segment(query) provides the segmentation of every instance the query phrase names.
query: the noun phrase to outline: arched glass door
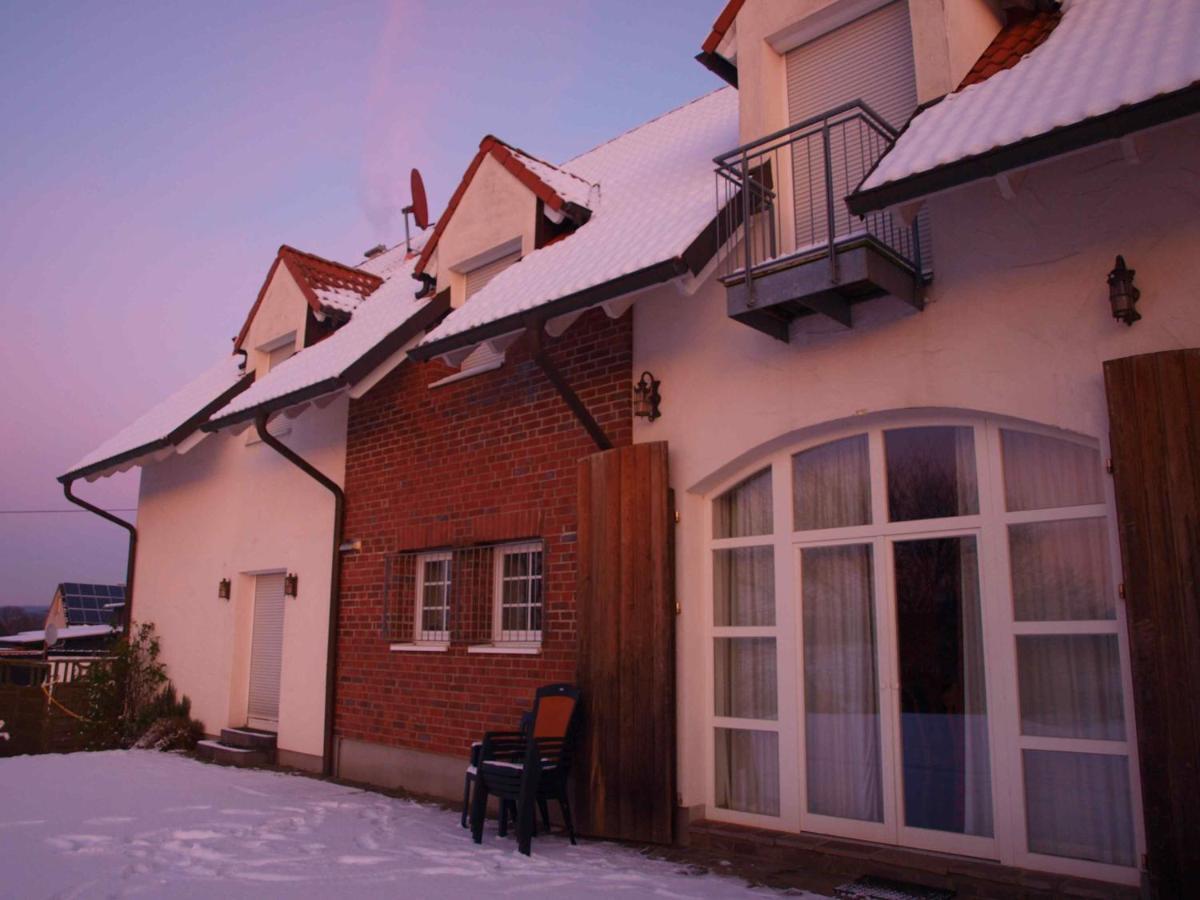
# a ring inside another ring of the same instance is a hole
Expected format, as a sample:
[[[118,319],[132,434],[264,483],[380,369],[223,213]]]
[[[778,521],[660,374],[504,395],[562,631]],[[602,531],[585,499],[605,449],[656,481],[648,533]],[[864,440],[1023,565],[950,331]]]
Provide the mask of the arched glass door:
[[[884,842],[1127,881],[1136,876],[1137,820],[1127,654],[1121,629],[1099,451],[1089,442],[1045,430],[963,418],[908,418],[782,453],[713,501],[714,648],[714,806],[731,819]]]

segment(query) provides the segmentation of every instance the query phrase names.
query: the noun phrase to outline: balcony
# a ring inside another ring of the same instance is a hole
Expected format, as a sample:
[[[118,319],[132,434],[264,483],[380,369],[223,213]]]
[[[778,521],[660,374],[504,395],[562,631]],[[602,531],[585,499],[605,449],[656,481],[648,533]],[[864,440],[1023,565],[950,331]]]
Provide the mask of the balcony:
[[[852,102],[723,154],[716,159],[718,245],[729,247],[717,273],[727,290],[728,316],[786,342],[792,321],[805,316],[820,315],[852,328],[854,303],[890,294],[920,310],[923,306],[923,289],[927,279],[928,255],[923,256],[923,215],[907,225],[888,211],[853,217],[844,201],[896,139],[897,131],[861,101]]]

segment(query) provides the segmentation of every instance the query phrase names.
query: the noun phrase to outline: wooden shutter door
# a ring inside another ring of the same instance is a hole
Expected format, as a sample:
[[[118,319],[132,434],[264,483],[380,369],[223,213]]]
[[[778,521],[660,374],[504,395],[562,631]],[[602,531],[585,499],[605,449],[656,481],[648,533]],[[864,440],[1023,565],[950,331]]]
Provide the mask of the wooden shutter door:
[[[284,614],[285,606],[283,573],[256,576],[248,704],[248,725],[273,731],[278,726]]]
[[[1181,896],[1200,866],[1200,448],[1200,348],[1135,356],[1106,362],[1104,367],[1110,422],[1116,498],[1122,554],[1150,876],[1159,896]]]
[[[675,690],[673,560],[673,517],[669,496],[666,442],[617,448],[583,459],[579,468],[577,623],[580,649],[578,680],[583,693],[584,724],[576,782],[582,832],[599,837],[662,843],[672,842],[675,800]]]

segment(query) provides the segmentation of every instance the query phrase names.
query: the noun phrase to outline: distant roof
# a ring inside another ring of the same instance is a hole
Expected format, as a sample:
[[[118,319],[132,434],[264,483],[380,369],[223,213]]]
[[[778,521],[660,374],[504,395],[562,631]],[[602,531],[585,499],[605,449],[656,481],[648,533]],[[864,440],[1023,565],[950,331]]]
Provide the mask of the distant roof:
[[[125,601],[125,585],[62,583],[57,588],[62,598],[67,626],[106,625],[114,621],[114,605],[123,605]]]
[[[118,627],[103,624],[99,625],[86,625],[70,626],[58,629],[57,634],[58,640],[79,639],[111,635],[121,630]],[[45,630],[33,630],[0,637],[0,643],[25,644],[42,643],[45,639]]]
[[[452,218],[461,200],[484,159],[490,155],[555,212],[572,212],[567,208],[572,205],[580,210],[588,210],[593,185],[577,175],[543,161],[510,145],[491,135],[486,135],[481,141],[478,149],[422,251],[416,265],[416,272],[422,272],[432,255],[446,226]],[[576,212],[576,218],[584,218]]]
[[[306,348],[273,368],[250,388],[213,414],[206,430],[216,430],[251,418],[258,412],[285,408],[356,383],[438,320],[448,308],[448,297],[420,300],[413,298],[419,285],[410,277],[417,258],[401,245],[361,263],[361,267],[387,276],[381,287],[359,305],[350,321],[324,340]],[[420,246],[426,236],[422,235],[414,242],[414,249]]]
[[[540,317],[563,314],[572,303],[591,305],[635,289],[674,278],[707,261],[715,250],[715,241],[703,256],[690,253],[714,222],[713,158],[737,144],[737,91],[725,87],[656,118],[556,168],[596,187],[590,219],[572,234],[532,252],[499,274],[426,337],[414,355],[425,359],[503,332],[525,328],[524,316],[535,309]]]
[[[377,275],[298,250],[286,245],[282,245],[235,341],[234,350],[240,350],[255,315],[278,268],[282,265],[292,275],[312,310],[317,313],[349,314],[384,281]]]
[[[1200,111],[1200,2],[1187,0],[1065,0],[1061,20],[1032,51],[981,81],[971,84],[917,113],[848,202],[857,215],[1034,162]]]
[[[136,464],[142,457],[178,443],[194,432],[207,418],[210,413],[224,405],[241,390],[249,386],[253,376],[245,376],[239,369],[240,357],[226,356],[201,375],[139,417],[73,465],[59,480],[65,481],[80,477],[92,479]]]

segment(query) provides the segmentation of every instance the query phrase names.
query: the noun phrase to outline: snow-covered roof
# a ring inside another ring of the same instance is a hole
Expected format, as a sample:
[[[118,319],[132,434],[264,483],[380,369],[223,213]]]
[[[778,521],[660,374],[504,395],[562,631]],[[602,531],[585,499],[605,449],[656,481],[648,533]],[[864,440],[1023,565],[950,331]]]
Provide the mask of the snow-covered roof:
[[[62,627],[57,630],[57,640],[80,639],[110,635],[119,632],[119,628],[108,625],[80,625]],[[40,643],[45,640],[45,630],[32,630],[0,637],[1,642],[16,644],[27,644]]]
[[[252,412],[280,401],[307,399],[327,391],[339,390],[375,367],[361,365],[375,356],[378,365],[430,323],[436,305],[434,300],[416,300],[414,296],[419,286],[411,277],[416,258],[400,246],[365,261],[362,267],[388,273],[383,284],[357,307],[351,320],[325,339],[302,350],[273,368],[248,389],[212,415],[209,430],[249,418]],[[389,348],[389,341],[400,343]]]
[[[240,357],[227,355],[198,377],[152,408],[78,461],[59,479],[84,476],[91,480],[113,469],[134,465],[140,457],[179,442],[197,429],[209,412],[227,402],[242,385],[244,377],[239,369]]]
[[[589,220],[568,237],[536,250],[498,275],[426,337],[421,346],[436,354],[453,338],[669,261],[678,260],[714,219],[713,158],[737,144],[737,91],[724,87],[638,127],[558,167],[562,171],[597,187],[599,198]]]
[[[1200,4],[1194,0],[1065,0],[1061,20],[1044,42],[1012,67],[954,93],[917,114],[858,189],[864,193],[1060,129],[1196,85],[1200,80]]]
[[[577,175],[532,156],[514,147],[507,147],[513,157],[549,187],[565,201],[574,203],[589,209],[594,201],[593,194],[594,186]]]

